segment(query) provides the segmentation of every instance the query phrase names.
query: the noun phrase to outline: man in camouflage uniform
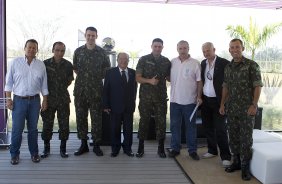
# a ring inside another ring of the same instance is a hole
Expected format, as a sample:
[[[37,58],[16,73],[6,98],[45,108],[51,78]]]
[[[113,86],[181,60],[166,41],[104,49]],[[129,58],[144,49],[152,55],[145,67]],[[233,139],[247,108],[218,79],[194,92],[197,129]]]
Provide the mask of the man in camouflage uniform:
[[[44,61],[45,66],[46,66],[49,95],[47,101],[48,105],[48,109],[46,111],[42,111],[41,114],[43,122],[43,128],[41,136],[44,141],[44,150],[41,156],[42,158],[46,158],[50,153],[50,140],[52,139],[53,129],[55,114],[57,111],[57,116],[59,127],[59,139],[61,140],[60,151],[60,155],[64,158],[68,157],[68,154],[66,152],[66,142],[69,136],[69,124],[70,106],[69,108],[70,98],[69,93],[67,89],[68,87],[74,79],[73,74],[73,67],[71,63],[65,59],[63,57],[65,53],[65,44],[61,42],[55,42],[53,45],[52,51],[54,54],[54,56]]]
[[[166,77],[168,77],[170,73],[170,67],[171,65],[169,59],[161,55],[163,47],[163,41],[158,38],[153,40],[151,47],[152,49],[152,53],[141,57],[137,65],[136,70],[136,81],[140,83],[139,98],[140,98],[139,105],[140,118],[138,134],[139,142],[138,151],[136,154],[137,157],[142,157],[144,154],[144,140],[147,136],[151,115],[154,114],[155,118],[157,140],[159,141],[158,150],[158,154],[161,158],[165,158],[166,156],[164,149],[164,144],[166,128],[167,99]]]
[[[79,149],[74,153],[77,156],[89,151],[87,142],[88,138],[87,134],[88,132],[88,110],[90,110],[91,122],[91,133],[94,144],[93,151],[97,156],[103,156],[103,152],[100,148],[100,144],[102,137],[102,90],[103,86],[102,79],[104,78],[106,70],[110,67],[110,61],[104,50],[100,47],[96,45],[97,33],[97,29],[93,27],[88,27],[85,32],[86,44],[80,47],[75,50],[73,60],[74,70],[77,75],[75,82],[74,93],[75,100],[76,117],[78,136],[79,139],[81,139],[81,145]]]
[[[233,58],[230,64],[226,66],[224,74],[224,79],[220,112],[222,115],[226,112],[227,116],[227,125],[229,137],[229,143],[231,151],[233,154],[233,162],[230,167],[225,169],[226,172],[233,172],[242,169],[242,174],[241,176],[243,180],[250,180],[251,178],[249,167],[250,161],[252,157],[252,142],[253,144],[252,136],[253,128],[258,106],[257,104],[260,96],[262,84],[260,69],[259,65],[255,62],[246,58],[242,55],[244,48],[242,41],[239,39],[234,39],[230,41],[229,47],[229,51]],[[225,101],[226,103],[226,111],[225,109]]]

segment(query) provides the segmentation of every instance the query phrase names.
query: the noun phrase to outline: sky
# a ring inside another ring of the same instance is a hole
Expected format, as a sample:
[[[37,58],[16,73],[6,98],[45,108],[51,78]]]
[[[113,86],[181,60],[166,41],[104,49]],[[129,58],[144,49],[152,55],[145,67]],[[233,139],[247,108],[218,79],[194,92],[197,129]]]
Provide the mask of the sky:
[[[26,38],[39,37],[38,35],[44,33],[51,33],[52,26],[58,26],[58,30],[52,39],[52,42],[59,40],[65,42],[66,46],[73,52],[78,46],[78,29],[84,31],[87,26],[95,26],[98,30],[98,37],[97,42],[99,45],[104,37],[112,37],[116,43],[115,51],[135,51],[142,55],[146,54],[151,52],[151,41],[158,36],[164,40],[164,45],[163,54],[171,59],[177,56],[176,45],[180,40],[188,40],[190,47],[190,53],[192,57],[198,58],[202,58],[201,45],[205,42],[209,41],[214,43],[218,53],[227,52],[230,38],[226,30],[227,25],[241,25],[248,26],[250,16],[261,26],[282,21],[282,10],[270,10],[246,9],[219,7],[209,7],[185,5],[130,3],[117,3],[90,1],[60,0],[9,0],[7,3],[7,40],[8,48],[22,48]],[[281,32],[275,36],[269,41],[268,45],[282,48],[282,29]],[[20,25],[28,25],[23,29]],[[23,33],[28,31],[28,34]]]

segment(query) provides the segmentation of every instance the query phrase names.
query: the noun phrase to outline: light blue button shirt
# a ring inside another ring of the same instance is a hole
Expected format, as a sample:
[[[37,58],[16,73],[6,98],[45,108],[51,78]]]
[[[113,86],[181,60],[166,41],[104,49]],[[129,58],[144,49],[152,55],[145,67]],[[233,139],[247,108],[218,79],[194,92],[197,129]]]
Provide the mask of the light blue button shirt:
[[[11,63],[8,71],[6,76],[6,80],[5,91],[12,92],[16,95],[21,96],[33,96],[41,93],[43,96],[48,95],[47,79],[47,75],[46,70],[44,63],[40,60],[36,59],[33,59],[29,66],[26,58],[24,57],[20,57],[15,59],[11,62]]]

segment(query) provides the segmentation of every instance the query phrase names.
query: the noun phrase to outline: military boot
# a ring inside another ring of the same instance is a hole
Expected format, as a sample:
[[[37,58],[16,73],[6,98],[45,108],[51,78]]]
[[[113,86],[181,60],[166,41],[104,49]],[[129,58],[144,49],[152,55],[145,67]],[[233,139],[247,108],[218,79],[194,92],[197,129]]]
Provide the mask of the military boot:
[[[62,158],[67,158],[68,157],[68,153],[66,153],[66,140],[61,140],[60,150],[60,154]]]
[[[249,160],[247,161],[243,160],[241,166],[242,169],[241,174],[242,180],[249,181],[247,180],[251,180],[250,167],[249,169],[250,164]]]
[[[240,170],[241,168],[241,164],[240,155],[238,154],[239,155],[234,155],[233,159],[233,163],[228,167],[224,170],[229,173],[233,172],[237,170]]]
[[[87,145],[87,140],[83,139],[81,141],[81,145],[77,151],[75,151],[74,155],[77,156],[81,155],[87,152],[89,152],[88,143]]]
[[[160,139],[159,141],[158,150],[158,154],[160,158],[166,158],[166,156],[164,148],[164,139]]]
[[[143,157],[144,153],[144,140],[140,139],[139,141],[138,150],[136,154],[136,157],[140,158]]]
[[[47,158],[50,154],[50,140],[44,140],[44,148],[43,152],[41,156],[43,158]]]
[[[93,151],[97,156],[103,156],[103,151],[100,149],[100,145],[98,144],[94,144]]]

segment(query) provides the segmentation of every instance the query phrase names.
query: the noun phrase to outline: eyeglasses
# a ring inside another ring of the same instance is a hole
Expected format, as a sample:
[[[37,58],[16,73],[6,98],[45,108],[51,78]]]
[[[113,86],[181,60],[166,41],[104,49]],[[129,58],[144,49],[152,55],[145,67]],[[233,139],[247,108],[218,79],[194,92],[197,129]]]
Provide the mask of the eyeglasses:
[[[209,70],[207,73],[207,79],[212,80],[213,80],[212,76]]]

